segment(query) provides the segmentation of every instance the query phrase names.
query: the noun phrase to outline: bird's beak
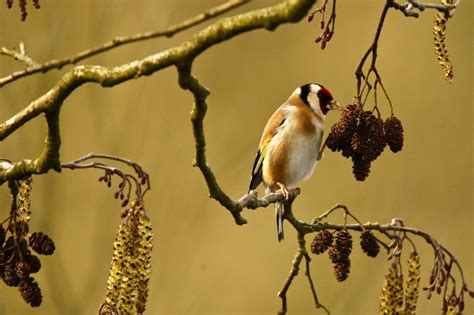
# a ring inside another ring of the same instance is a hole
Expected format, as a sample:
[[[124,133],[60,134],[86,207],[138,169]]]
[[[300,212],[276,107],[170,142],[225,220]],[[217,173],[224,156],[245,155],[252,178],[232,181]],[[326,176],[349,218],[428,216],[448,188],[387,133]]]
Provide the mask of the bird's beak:
[[[332,110],[336,110],[343,111],[344,109],[337,101],[333,100],[332,100],[330,104]]]

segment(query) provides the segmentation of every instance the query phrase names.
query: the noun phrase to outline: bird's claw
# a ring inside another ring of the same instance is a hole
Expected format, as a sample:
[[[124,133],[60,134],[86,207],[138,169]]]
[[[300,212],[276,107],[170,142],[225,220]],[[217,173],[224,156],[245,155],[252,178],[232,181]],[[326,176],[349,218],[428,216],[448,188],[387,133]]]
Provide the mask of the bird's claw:
[[[285,200],[288,200],[289,199],[291,194],[289,190],[286,187],[286,186],[278,182],[277,181],[277,185],[280,187],[281,191],[285,198]]]

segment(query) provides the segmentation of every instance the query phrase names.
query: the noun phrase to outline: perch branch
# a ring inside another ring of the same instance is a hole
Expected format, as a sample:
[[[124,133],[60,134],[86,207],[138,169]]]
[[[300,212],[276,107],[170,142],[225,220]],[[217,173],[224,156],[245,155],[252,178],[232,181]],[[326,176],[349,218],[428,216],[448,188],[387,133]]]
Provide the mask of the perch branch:
[[[413,9],[416,9],[421,12],[427,9],[434,9],[444,13],[451,17],[456,9],[458,5],[459,1],[452,5],[447,5],[435,3],[424,3],[418,0],[409,0],[403,4],[399,3],[394,0],[392,0],[392,7],[397,10],[401,11],[405,16],[418,18],[419,14]]]
[[[297,221],[301,224],[304,222],[296,220],[289,220],[292,225],[294,226],[297,231],[298,249],[292,262],[292,267],[288,276],[282,289],[278,294],[282,302],[281,308],[278,313],[280,315],[286,314],[288,309],[286,294],[296,276],[298,275],[301,262],[304,256],[306,263],[306,268],[305,275],[308,279],[316,309],[323,308],[328,315],[329,313],[328,309],[320,303],[314,285],[310,272],[309,264],[311,259],[306,249],[305,235],[309,232],[301,228],[301,225],[297,224],[295,226],[294,222]],[[297,195],[291,193],[289,200],[284,201],[284,218],[288,220],[288,218],[294,218],[292,211],[292,204]]]
[[[59,129],[59,112],[63,103],[75,89],[86,83],[97,83],[104,87],[111,87],[142,76],[147,76],[172,65],[178,65],[183,66],[211,47],[241,34],[257,29],[273,30],[281,24],[286,23],[295,23],[302,19],[316,0],[287,0],[277,5],[222,19],[207,27],[194,35],[192,39],[184,42],[180,45],[152,55],[141,60],[135,61],[115,67],[90,66],[82,65],[76,67],[64,75],[62,79],[48,92],[31,103],[22,110],[0,125],[0,141],[4,139],[27,122],[45,112],[48,123],[48,131],[43,152],[37,160],[25,160],[17,162],[10,168],[0,170],[0,184],[9,179],[16,179],[25,177],[29,175],[45,173],[50,169],[60,170],[59,151],[60,144]]]
[[[75,64],[85,59],[110,50],[120,46],[154,38],[165,37],[170,38],[178,33],[209,20],[240,6],[248,2],[250,0],[230,0],[230,1],[212,8],[204,12],[179,23],[159,31],[153,31],[126,36],[118,36],[99,46],[89,49],[83,51],[67,57],[53,60],[40,64],[34,61],[24,53],[3,48],[0,52],[3,55],[9,56],[26,64],[27,68],[13,73],[7,76],[0,78],[0,87],[19,79],[40,72],[44,73],[54,69],[60,69],[66,65]]]

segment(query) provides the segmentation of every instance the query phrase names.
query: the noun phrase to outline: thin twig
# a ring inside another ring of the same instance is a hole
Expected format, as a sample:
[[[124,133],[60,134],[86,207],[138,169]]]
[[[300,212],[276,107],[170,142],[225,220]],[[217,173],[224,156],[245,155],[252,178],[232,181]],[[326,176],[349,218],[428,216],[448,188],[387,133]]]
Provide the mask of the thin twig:
[[[135,196],[132,198],[142,202],[145,194],[151,187],[149,176],[140,165],[130,160],[112,155],[90,153],[71,162],[61,164],[61,168],[69,169],[73,170],[78,169],[100,169],[105,171],[104,176],[100,177],[98,181],[103,181],[110,187],[112,183],[112,175],[118,175],[122,180],[118,185],[118,190],[115,192],[114,197],[122,200],[122,207],[127,208],[128,203],[132,202],[131,191],[133,182],[135,186]],[[103,163],[92,161],[96,159],[103,159],[123,163],[131,167],[137,175],[127,173],[119,169]],[[123,193],[126,188],[127,192]]]
[[[0,87],[12,82],[20,78],[41,72],[44,73],[54,69],[60,69],[66,65],[75,64],[85,59],[118,47],[124,45],[150,39],[162,37],[171,37],[178,33],[209,20],[220,15],[249,2],[249,0],[229,0],[227,3],[221,4],[195,16],[184,21],[159,31],[154,31],[125,36],[118,36],[101,45],[75,54],[64,58],[52,60],[41,64],[36,63],[29,57],[7,49],[2,47],[2,54],[13,57],[26,63],[28,67],[23,70],[17,71],[0,79]],[[28,60],[33,62],[24,62]]]

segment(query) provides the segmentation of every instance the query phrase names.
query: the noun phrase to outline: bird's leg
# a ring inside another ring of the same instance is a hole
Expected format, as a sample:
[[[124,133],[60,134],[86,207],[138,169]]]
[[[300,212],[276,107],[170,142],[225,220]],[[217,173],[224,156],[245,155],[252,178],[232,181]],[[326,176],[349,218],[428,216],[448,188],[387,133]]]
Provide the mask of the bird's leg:
[[[288,200],[290,196],[290,193],[288,189],[287,189],[285,185],[279,182],[275,183],[280,187],[281,191],[283,194],[285,198],[285,200]]]

